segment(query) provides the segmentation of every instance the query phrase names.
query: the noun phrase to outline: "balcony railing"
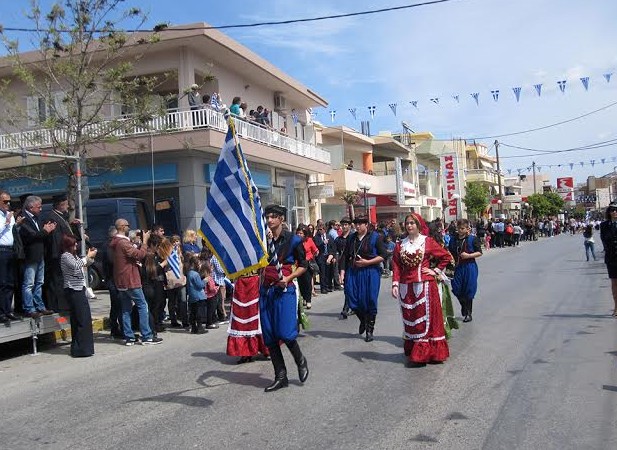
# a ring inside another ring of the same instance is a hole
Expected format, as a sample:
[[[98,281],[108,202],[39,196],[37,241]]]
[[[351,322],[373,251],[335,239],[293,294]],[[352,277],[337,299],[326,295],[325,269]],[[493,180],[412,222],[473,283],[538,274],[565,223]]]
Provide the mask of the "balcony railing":
[[[226,132],[228,127],[223,114],[210,108],[190,111],[169,111],[162,115],[153,118],[140,127],[125,127],[121,125],[121,120],[106,121],[93,125],[88,129],[83,132],[95,136],[122,138],[147,135],[153,133],[157,134],[179,132],[205,128]],[[328,164],[332,163],[330,152],[319,148],[314,145],[291,138],[271,129],[238,118],[234,118],[237,133],[243,139],[283,150],[289,153]],[[55,142],[71,143],[64,130],[39,129],[23,132],[0,135],[0,150],[15,150],[52,147]]]
[[[485,182],[493,184],[498,184],[499,182],[498,176],[496,171],[487,169],[466,169],[466,177],[468,181],[474,181]]]

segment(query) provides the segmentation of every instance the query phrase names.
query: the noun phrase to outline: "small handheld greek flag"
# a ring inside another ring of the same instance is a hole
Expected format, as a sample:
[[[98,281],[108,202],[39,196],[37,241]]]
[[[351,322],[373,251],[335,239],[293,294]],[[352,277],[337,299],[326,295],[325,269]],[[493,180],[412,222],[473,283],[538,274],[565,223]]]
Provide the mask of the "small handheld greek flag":
[[[221,264],[228,278],[232,279],[267,265],[268,257],[262,208],[257,188],[253,181],[240,145],[236,140],[233,120],[229,120],[229,128],[216,168],[200,227],[200,234]]]
[[[169,257],[167,259],[168,264],[173,273],[175,277],[179,279],[181,277],[180,264],[180,259],[178,254],[177,249],[174,248],[171,253]]]

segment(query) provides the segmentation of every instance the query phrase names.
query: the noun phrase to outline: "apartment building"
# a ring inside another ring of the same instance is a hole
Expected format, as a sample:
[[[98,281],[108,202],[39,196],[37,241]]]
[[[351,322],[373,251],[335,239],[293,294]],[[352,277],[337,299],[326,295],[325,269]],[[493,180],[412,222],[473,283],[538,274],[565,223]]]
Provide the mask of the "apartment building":
[[[289,221],[292,226],[309,218],[308,186],[310,178],[322,174],[329,177],[332,173],[331,154],[320,146],[308,109],[328,105],[325,99],[248,49],[219,31],[205,28],[206,24],[198,23],[171,28],[162,33],[160,41],[152,45],[134,65],[134,75],[160,75],[164,80],[149,101],[164,103],[164,112],[151,120],[142,130],[138,128],[87,149],[89,161],[113,157],[118,160],[117,169],[100,173],[90,172],[85,179],[90,197],[117,196],[137,196],[153,202],[161,198],[174,198],[179,206],[181,228],[195,228],[199,225],[219,154],[224,141],[227,125],[221,112],[206,107],[190,111],[186,92],[194,84],[198,84],[200,94],[218,93],[223,103],[230,104],[237,95],[253,109],[260,105],[271,111],[269,127],[250,121],[235,120],[243,150],[264,204],[275,203],[286,205],[290,212]],[[2,150],[34,150],[53,153],[50,135],[54,130],[43,129],[38,118],[44,119],[46,108],[43,99],[35,98],[18,80],[13,79],[12,87],[15,97],[22,100],[28,118],[17,127],[0,129],[0,169],[45,163],[51,168],[59,163],[32,156],[25,157],[2,154]],[[34,182],[26,178],[0,180],[0,186],[15,196],[28,192],[47,198],[66,189],[66,176],[54,176]],[[119,101],[110,105],[100,113],[109,118],[129,113]],[[0,78],[13,78],[11,60],[0,58]],[[23,53],[24,60],[36,60],[37,52]],[[0,108],[8,107],[0,98]],[[62,88],[59,84],[58,97],[62,97]]]

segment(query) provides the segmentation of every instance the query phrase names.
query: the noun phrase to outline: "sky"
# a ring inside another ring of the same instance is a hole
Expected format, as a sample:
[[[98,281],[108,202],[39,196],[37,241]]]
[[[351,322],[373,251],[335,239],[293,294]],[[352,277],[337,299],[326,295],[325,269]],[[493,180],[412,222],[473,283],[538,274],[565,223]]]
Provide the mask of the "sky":
[[[541,173],[549,173],[553,181],[558,177],[573,176],[576,183],[584,182],[589,175],[601,176],[617,168],[617,0],[452,0],[442,3],[368,15],[304,23],[221,30],[327,99],[329,106],[316,110],[316,119],[326,125],[360,128],[360,120],[369,120],[372,134],[382,131],[401,132],[403,120],[415,131],[429,131],[439,139],[463,138],[486,144],[495,155],[494,141],[498,138],[501,167],[505,174],[528,174],[533,161]],[[163,22],[178,25],[203,21],[217,26],[335,15],[422,3],[418,0],[359,1],[355,0],[265,0],[260,2],[187,0],[163,1],[126,0],[125,5],[141,7],[147,11],[149,27]],[[23,12],[28,11],[29,0],[0,1],[0,22],[5,26],[29,26]],[[518,149],[511,146],[547,151],[569,150],[598,143],[609,144],[600,148],[554,153]],[[25,33],[6,33],[26,41]],[[565,91],[561,93],[557,82],[566,80]],[[588,90],[579,80],[589,76]],[[512,90],[521,87],[518,103]],[[375,106],[374,118],[369,115],[368,106]],[[500,90],[496,102],[490,91]],[[533,86],[542,84],[540,97]],[[356,120],[348,110],[356,108]],[[390,104],[396,104],[396,116],[391,109]],[[603,76],[613,73],[609,83]],[[337,111],[333,122],[329,111]],[[478,92],[478,105],[472,96]]]

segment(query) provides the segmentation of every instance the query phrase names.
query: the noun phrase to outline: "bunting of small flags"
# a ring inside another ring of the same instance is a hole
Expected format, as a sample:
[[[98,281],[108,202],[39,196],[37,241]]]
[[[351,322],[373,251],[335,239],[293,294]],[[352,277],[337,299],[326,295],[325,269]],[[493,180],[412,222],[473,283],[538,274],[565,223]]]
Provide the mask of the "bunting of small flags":
[[[520,100],[520,96],[521,90],[523,88],[519,87],[514,87],[513,90],[514,94],[516,98],[517,104]]]
[[[536,166],[536,170],[541,171],[544,167],[546,169],[559,168],[569,166],[570,170],[573,170],[575,163],[571,162],[570,163],[554,164],[545,164],[541,166]],[[602,158],[599,162],[595,159],[584,161],[579,161],[578,164],[582,167],[588,166],[595,167],[595,164],[605,164],[609,162],[607,158]],[[527,167],[514,169],[507,169],[508,173],[511,173],[511,171],[516,170],[519,175],[525,170],[529,173],[532,169],[532,165]],[[617,162],[617,157],[611,157],[612,162]]]
[[[402,102],[397,102],[386,103],[396,118],[402,111],[399,105],[407,105],[407,102]],[[517,103],[521,101],[523,91],[528,89],[520,85],[511,88]],[[591,86],[592,77],[586,76],[579,78],[583,88],[586,92],[590,90]],[[438,106],[442,106],[448,104],[439,97],[432,97],[427,99],[432,103]],[[556,82],[561,93],[564,94],[567,86],[567,80],[563,79]],[[538,97],[541,97],[543,84],[544,83],[532,84],[534,90]],[[495,103],[499,102],[500,89],[492,89],[490,93]],[[370,118],[375,119],[377,112],[377,105],[368,106]],[[452,103],[460,104],[462,96],[457,93],[450,95]],[[355,121],[360,116],[356,107],[347,108]],[[477,91],[469,94],[479,107],[479,97],[481,92]],[[606,83],[610,83],[613,72],[605,72],[602,76]],[[420,101],[416,100],[412,100],[408,102],[414,109],[418,110]],[[329,115],[334,123],[336,110],[332,110]],[[315,112],[310,115],[312,119],[318,114]]]

